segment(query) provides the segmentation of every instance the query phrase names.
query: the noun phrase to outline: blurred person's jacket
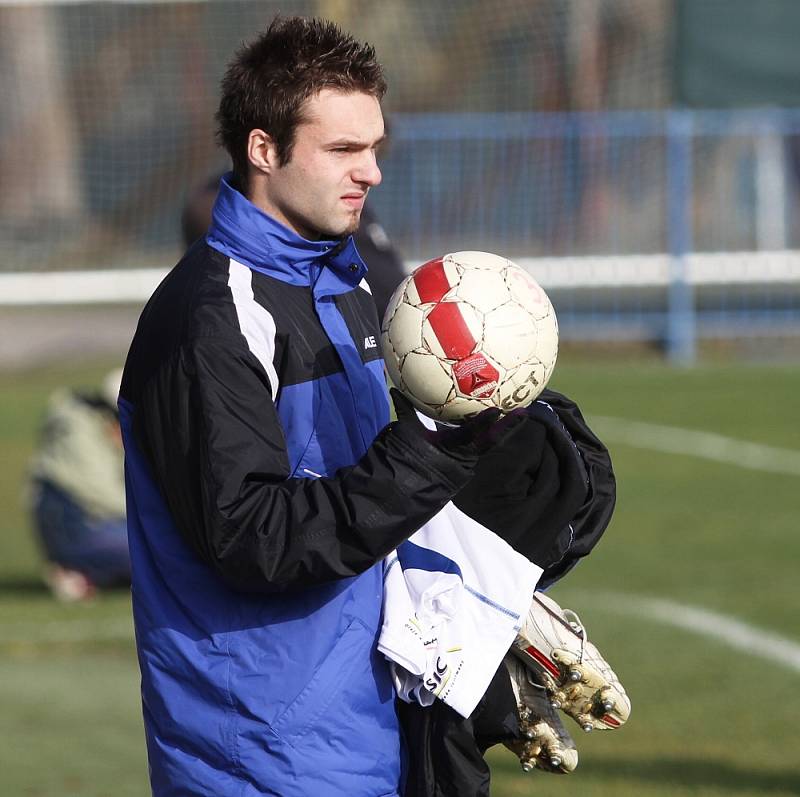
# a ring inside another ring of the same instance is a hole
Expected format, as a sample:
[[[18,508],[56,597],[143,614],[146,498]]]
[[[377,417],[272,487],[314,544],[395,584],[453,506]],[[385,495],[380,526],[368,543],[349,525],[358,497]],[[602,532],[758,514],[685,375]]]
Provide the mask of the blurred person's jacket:
[[[47,482],[66,494],[89,516],[96,519],[116,518],[125,515],[124,456],[119,440],[118,421],[114,409],[103,395],[62,388],[55,391],[50,398],[38,445],[31,462],[30,473],[34,481]]]
[[[377,307],[379,320],[382,320],[390,297],[399,283],[406,275],[402,259],[384,227],[368,203],[362,211],[360,226],[353,236],[353,240],[360,255],[368,267],[366,279]]]
[[[121,371],[117,369],[107,375],[100,390],[84,391],[66,387],[55,391],[49,401],[29,470],[29,498],[31,521],[45,562],[43,578],[57,599],[68,601],[85,600],[93,596],[97,588],[124,586],[130,582],[130,560],[127,542],[126,498],[124,484],[124,457],[116,402]]]

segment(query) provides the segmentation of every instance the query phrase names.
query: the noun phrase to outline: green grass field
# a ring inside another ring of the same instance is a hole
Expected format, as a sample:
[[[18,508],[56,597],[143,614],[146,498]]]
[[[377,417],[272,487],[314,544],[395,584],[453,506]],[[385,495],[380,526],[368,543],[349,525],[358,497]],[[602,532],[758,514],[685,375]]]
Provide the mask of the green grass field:
[[[530,794],[599,797],[676,797],[683,795],[755,797],[800,794],[796,695],[800,686],[800,619],[796,590],[800,543],[798,474],[758,471],[745,455],[739,465],[712,461],[693,452],[665,453],[607,438],[618,478],[618,506],[614,521],[594,554],[553,590],[556,599],[579,612],[592,638],[607,655],[631,694],[634,708],[630,723],[618,732],[584,735],[573,725],[581,754],[579,770],[569,777],[520,772],[515,758],[500,749],[491,752],[495,797]],[[4,797],[137,797],[148,794],[136,665],[127,594],[107,595],[86,606],[57,605],[40,585],[37,553],[30,536],[22,502],[23,473],[48,391],[60,384],[91,385],[104,374],[108,362],[73,369],[67,365],[31,372],[0,374],[0,450],[3,466],[0,524],[0,733],[5,742],[0,753],[0,794]],[[800,453],[800,368],[713,365],[683,372],[644,360],[633,365],[572,363],[564,357],[552,385],[578,400],[589,421],[604,416],[693,429]],[[789,641],[794,660],[771,660],[775,640],[756,641],[737,649],[729,626],[720,620],[718,637],[676,626],[669,617],[651,616],[652,599],[705,609],[745,624],[733,630],[775,634]]]

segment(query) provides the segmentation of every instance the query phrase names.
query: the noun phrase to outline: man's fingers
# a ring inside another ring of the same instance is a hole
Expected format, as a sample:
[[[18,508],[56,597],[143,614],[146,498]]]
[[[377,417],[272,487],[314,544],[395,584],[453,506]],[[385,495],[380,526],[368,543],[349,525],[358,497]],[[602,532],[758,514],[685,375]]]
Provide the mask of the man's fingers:
[[[487,408],[466,422],[476,435],[488,430],[494,423],[496,423],[502,414],[500,410],[496,408]]]

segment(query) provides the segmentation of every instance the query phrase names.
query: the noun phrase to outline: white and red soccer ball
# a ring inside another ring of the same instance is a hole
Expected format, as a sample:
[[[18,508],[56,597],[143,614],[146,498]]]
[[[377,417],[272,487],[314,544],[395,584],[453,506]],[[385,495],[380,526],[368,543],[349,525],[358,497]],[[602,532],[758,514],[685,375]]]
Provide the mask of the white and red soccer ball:
[[[529,274],[506,258],[485,252],[467,251],[448,254],[421,265],[397,287],[388,305],[382,324],[382,352],[392,382],[426,415],[442,421],[458,421],[491,406],[506,412],[531,403],[545,387],[555,366],[558,344],[558,327],[554,309],[546,293]]]

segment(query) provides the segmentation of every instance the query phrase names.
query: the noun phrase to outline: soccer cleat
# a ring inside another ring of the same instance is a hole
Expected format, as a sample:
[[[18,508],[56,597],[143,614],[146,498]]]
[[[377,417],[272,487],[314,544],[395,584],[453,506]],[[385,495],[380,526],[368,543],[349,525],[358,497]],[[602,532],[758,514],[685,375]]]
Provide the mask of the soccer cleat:
[[[505,743],[506,747],[518,756],[524,771],[530,771],[535,768],[558,774],[568,774],[576,769],[578,762],[578,752],[573,741],[552,705],[543,684],[537,682],[535,673],[513,655],[507,654],[504,661],[509,673],[519,712],[521,739]]]
[[[531,607],[511,650],[543,683],[552,707],[563,711],[573,718],[586,732],[596,729],[614,729],[625,723],[630,714],[631,706],[629,698],[614,672],[594,645],[589,642],[584,628],[576,614],[569,610],[562,610],[554,600],[537,591],[533,597]]]

